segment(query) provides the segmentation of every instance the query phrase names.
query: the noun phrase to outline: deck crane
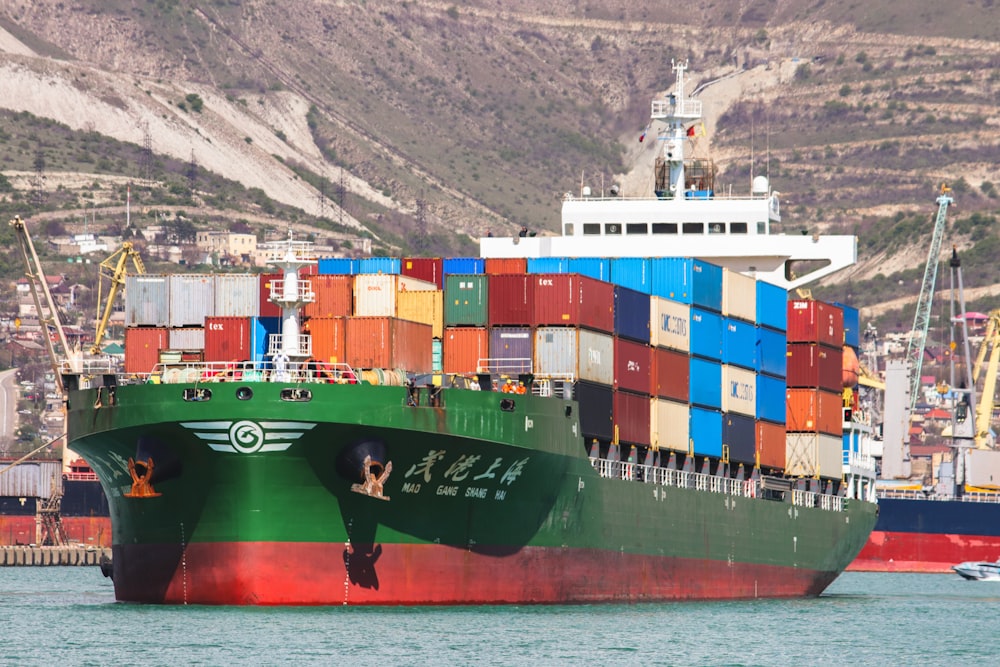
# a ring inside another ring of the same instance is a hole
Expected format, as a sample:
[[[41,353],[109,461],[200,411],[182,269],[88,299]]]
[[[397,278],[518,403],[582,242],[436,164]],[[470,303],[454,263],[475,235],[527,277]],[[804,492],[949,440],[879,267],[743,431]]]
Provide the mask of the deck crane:
[[[975,446],[979,449],[989,449],[989,438],[990,422],[994,405],[994,396],[997,379],[997,374],[1000,369],[1000,310],[992,310],[989,314],[984,338],[980,346],[973,371],[973,386],[977,386],[979,376],[982,371],[984,362],[987,363],[982,390],[979,394],[976,409],[976,421]],[[988,363],[985,356],[989,349]]]
[[[919,390],[923,357],[931,312],[931,308],[948,206],[954,202],[950,195],[951,189],[942,183],[940,193],[937,198],[938,210],[916,310],[912,332],[907,348],[906,359],[909,363],[910,375],[910,410],[912,411],[916,404]]]
[[[100,345],[104,337],[113,309],[115,298],[125,284],[129,262],[130,260],[137,274],[145,274],[145,268],[138,251],[134,247],[132,242],[125,241],[119,249],[100,264],[98,302],[97,307],[98,319],[94,342],[89,351],[93,355],[100,354]],[[108,282],[108,292],[102,308],[101,300],[105,290],[104,283]]]

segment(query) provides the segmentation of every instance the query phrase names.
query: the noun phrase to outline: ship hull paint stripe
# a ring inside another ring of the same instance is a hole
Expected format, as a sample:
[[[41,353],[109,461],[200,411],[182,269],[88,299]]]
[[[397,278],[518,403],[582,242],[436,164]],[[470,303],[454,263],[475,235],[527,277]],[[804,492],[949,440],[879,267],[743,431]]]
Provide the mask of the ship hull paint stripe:
[[[987,535],[976,535],[949,533],[925,533],[889,532],[876,530],[872,533],[862,551],[847,569],[851,571],[941,573],[951,572],[952,566],[965,561],[996,561],[1000,555],[1000,537]]]
[[[638,555],[605,550],[529,547],[502,557],[451,547],[409,544],[357,548],[349,555],[344,544],[243,542],[189,544],[180,554],[177,545],[117,545],[113,548],[114,576],[117,600],[149,603],[263,605],[378,605],[631,602],[696,599],[749,599],[757,597],[797,597],[818,595],[837,577],[837,572],[821,572],[789,567]]]
[[[934,500],[879,498],[879,517],[875,527],[875,531],[917,533],[967,535],[971,538],[982,535],[989,535],[1000,539],[1000,503],[992,502],[974,502],[958,500]],[[1000,555],[994,554],[992,560]]]

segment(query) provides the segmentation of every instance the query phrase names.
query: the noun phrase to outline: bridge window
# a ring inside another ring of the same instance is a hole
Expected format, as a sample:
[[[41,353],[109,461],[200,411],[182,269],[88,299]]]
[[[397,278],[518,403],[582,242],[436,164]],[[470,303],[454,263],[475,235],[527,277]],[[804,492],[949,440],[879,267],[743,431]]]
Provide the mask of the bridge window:
[[[570,236],[574,235],[574,227],[573,223],[566,223],[564,226],[564,236]]]
[[[734,222],[730,224],[730,234],[747,234],[748,228],[747,223],[743,222]]]
[[[682,224],[682,234],[704,234],[704,223],[687,222]]]
[[[652,230],[653,234],[677,234],[678,230],[678,225],[675,223],[652,223]]]
[[[709,224],[709,234],[724,234],[726,230],[726,223],[720,222],[713,222]]]
[[[628,223],[626,226],[626,234],[632,235],[635,234],[640,235],[644,235],[648,234],[648,225],[645,223]]]
[[[605,235],[620,235],[622,230],[622,225],[619,223],[606,223],[605,226]]]
[[[596,223],[585,223],[583,226],[583,231],[584,235],[600,235],[601,231],[600,224]]]

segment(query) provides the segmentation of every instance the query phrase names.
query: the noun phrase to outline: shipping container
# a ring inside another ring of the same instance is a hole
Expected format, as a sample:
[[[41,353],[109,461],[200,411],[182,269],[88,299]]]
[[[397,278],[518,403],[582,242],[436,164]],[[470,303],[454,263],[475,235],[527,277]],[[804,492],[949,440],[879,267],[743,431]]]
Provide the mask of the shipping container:
[[[346,332],[346,362],[353,368],[401,369],[413,373],[431,373],[431,327],[425,324],[388,317],[353,317],[347,319]]]
[[[685,352],[690,352],[690,305],[670,300],[662,297],[655,296],[650,298],[650,343],[655,347],[663,347]]]
[[[722,312],[722,268],[700,260],[688,258],[667,257],[651,259],[652,286],[651,291],[653,295],[716,312]]]
[[[535,333],[534,358],[533,366],[535,374],[562,377],[568,377],[613,386],[614,380],[614,340],[611,335],[577,328],[553,327],[539,327]]]
[[[425,323],[432,327],[432,337],[437,338],[442,338],[444,317],[443,312],[443,292],[439,290],[434,291],[402,291],[397,294],[397,316],[401,319]]]
[[[848,345],[856,350],[860,347],[861,336],[860,327],[860,316],[857,308],[834,301],[832,305],[842,310],[844,330],[844,344]]]
[[[817,476],[828,479],[841,479],[843,475],[842,445],[840,436],[816,433],[787,432],[786,437],[786,474],[812,477]]]
[[[692,443],[694,454],[703,456],[722,457],[722,412],[693,406],[690,408],[689,437]]]
[[[648,396],[652,394],[651,348],[646,344],[615,337],[614,345],[615,389],[624,390]]]
[[[696,357],[691,357],[689,361],[690,377],[689,400],[693,404],[717,409],[721,409],[722,391],[722,367],[719,361],[701,359]]]
[[[534,296],[536,280],[535,276],[520,274],[504,274],[502,275],[490,275],[489,280],[490,294],[488,306],[488,319],[490,326],[520,325],[525,326],[532,325],[534,320]]]
[[[787,328],[787,314],[788,294],[784,288],[762,281],[756,281],[756,288],[757,299],[756,306],[757,310],[756,323],[761,326],[767,327],[776,331],[784,332]]]
[[[353,296],[354,309],[353,314],[358,317],[394,317],[396,313],[397,276],[390,274],[360,274],[354,275]]]
[[[270,337],[274,335],[280,334],[281,330],[282,321],[280,317],[260,317],[251,319],[250,339],[251,361],[263,361],[268,354]]]
[[[318,274],[323,275],[353,275],[358,272],[358,260],[351,258],[320,258],[318,261]]]
[[[695,259],[691,261],[692,282],[692,305],[715,312],[722,312],[722,288],[723,274],[722,267],[700,260]]]
[[[709,359],[721,361],[722,357],[723,337],[723,318],[718,314],[707,311],[700,308],[691,307],[690,348],[691,354]]]
[[[456,274],[461,275],[476,275],[485,273],[485,260],[480,258],[444,258],[442,264],[442,273],[445,277]]]
[[[399,275],[401,271],[401,260],[398,258],[384,257],[368,257],[357,260],[357,274],[384,274]]]
[[[260,297],[259,316],[263,318],[282,317],[282,309],[270,300],[272,291],[272,285],[277,281],[283,281],[283,274],[273,273],[268,273],[260,275]]]
[[[651,277],[651,260],[647,258],[611,258],[611,282],[618,286],[624,287],[647,295],[651,293],[652,282]]]
[[[170,349],[183,350],[203,350],[205,346],[205,331],[204,327],[186,327],[184,328],[175,328],[170,330],[168,338],[168,345]]]
[[[838,440],[842,437],[843,423],[842,397],[840,393],[831,392],[819,389],[790,388],[786,389],[786,429],[791,432],[817,432],[836,435]]]
[[[214,274],[214,315],[220,317],[255,317],[259,315],[260,302],[259,297],[259,276],[255,274]]]
[[[775,423],[786,424],[786,386],[784,378],[777,378],[765,375],[757,375],[757,407],[756,417]]]
[[[27,497],[38,498],[50,498],[53,494],[53,484],[58,484],[54,480],[62,478],[62,464],[60,460],[46,461],[32,461],[23,462],[12,467],[5,461],[0,463],[0,470],[4,470],[0,477],[0,498],[10,497],[23,499]]]
[[[527,260],[524,258],[486,258],[484,267],[485,273],[489,275],[512,274],[525,274],[527,271]]]
[[[789,343],[798,342],[825,344],[839,349],[844,344],[843,313],[839,308],[821,301],[813,300],[794,300],[788,302],[787,313],[787,338]]]
[[[574,273],[589,277],[607,283],[611,283],[611,262],[610,258],[581,257],[583,258],[570,258],[568,261],[568,269],[559,273]]]
[[[623,286],[616,285],[614,289],[614,332],[617,336],[645,343],[650,342],[650,312],[649,295]]]
[[[966,467],[967,484],[974,487],[993,489],[1000,489],[1000,451],[994,450],[987,450],[968,448],[967,452],[968,460]]]
[[[404,258],[401,263],[401,274],[435,284],[438,290],[443,289],[443,262],[441,258]]]
[[[148,326],[163,327],[169,325],[170,317],[169,282],[167,275],[131,275],[126,277],[125,292],[125,321],[126,327]]]
[[[150,373],[159,361],[159,350],[169,348],[169,330],[165,328],[157,328],[144,327],[140,328],[125,328],[125,354],[124,365],[126,373]]]
[[[651,402],[648,395],[635,394],[625,391],[615,390],[614,395],[614,422],[619,442],[634,445],[650,445],[650,418]]]
[[[757,282],[754,278],[730,269],[725,268],[722,275],[723,291],[722,314],[727,317],[739,319],[756,325],[757,311],[756,301],[757,289]]]
[[[532,373],[533,355],[534,331],[531,327],[495,327],[490,330],[489,357],[491,370],[508,374]]]
[[[723,335],[722,363],[729,364],[752,370],[756,370],[759,364],[758,357],[758,338],[757,327],[753,324],[725,316],[722,321]]]
[[[347,317],[317,317],[308,319],[303,326],[303,333],[308,333],[312,340],[312,358],[325,363],[346,363],[346,343]]]
[[[313,302],[305,304],[303,308],[304,317],[339,317],[350,316],[353,312],[353,299],[354,277],[349,275],[316,275],[306,278],[314,295]]]
[[[537,274],[530,277],[534,280],[534,303],[533,326],[578,326],[604,332],[611,333],[614,329],[614,285],[577,274]]]
[[[443,364],[443,344],[441,338],[434,338],[432,341],[432,362],[433,372],[438,373],[442,372]]]
[[[812,343],[788,343],[786,356],[787,362],[786,383],[788,387],[811,388],[817,387],[839,393],[843,387],[843,357],[842,348],[834,348]]]
[[[651,432],[651,444],[658,447],[681,452],[689,452],[689,433],[690,409],[687,404],[655,398],[652,399],[650,428]]]
[[[613,413],[614,409],[614,392],[611,386],[583,381],[574,382],[574,397],[578,404],[581,432],[585,441],[595,439],[605,442],[613,441],[614,431]]]
[[[738,413],[752,418],[756,416],[757,375],[754,371],[723,364],[722,369],[722,400],[721,409],[726,412]]]
[[[461,274],[451,275],[445,274],[444,303],[444,322],[446,327],[465,325],[484,327],[488,324],[488,277],[484,275]]]
[[[723,446],[728,449],[729,459],[732,463],[754,464],[756,456],[756,423],[753,417],[741,414],[723,413]]]
[[[787,342],[785,333],[761,326],[756,328],[757,342],[757,354],[758,366],[756,370],[762,373],[781,378],[786,377],[787,359]]]
[[[758,420],[756,424],[756,449],[761,466],[781,470],[785,468],[786,454],[786,432],[784,424],[779,424]]]
[[[526,272],[532,274],[541,273],[548,273],[557,274],[570,272],[569,267],[570,259],[563,257],[542,257],[538,258],[527,258]]]
[[[204,357],[206,362],[221,362],[250,360],[253,356],[251,350],[251,325],[254,318],[246,317],[220,316],[206,317],[205,332]]]
[[[443,356],[442,369],[443,373],[472,374],[486,370],[483,365],[489,356],[489,337],[487,329],[483,327],[446,327],[442,341]]]
[[[653,382],[652,391],[653,395],[687,403],[689,399],[690,357],[685,353],[664,348],[652,348],[653,366]]]
[[[169,287],[170,314],[169,326],[174,327],[197,326],[203,326],[206,317],[214,315],[214,302],[215,284],[214,277],[210,274],[172,274],[168,277]]]

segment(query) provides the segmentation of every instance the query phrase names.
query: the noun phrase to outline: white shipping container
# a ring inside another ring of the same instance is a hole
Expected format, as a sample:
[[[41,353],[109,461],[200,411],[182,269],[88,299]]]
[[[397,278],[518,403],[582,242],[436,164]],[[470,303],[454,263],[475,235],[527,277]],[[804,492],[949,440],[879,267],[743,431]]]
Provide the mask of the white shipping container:
[[[689,452],[689,408],[688,404],[653,398],[651,408],[651,425],[650,442],[655,446],[681,452]]]
[[[128,275],[125,281],[125,321],[127,327],[146,326],[160,327],[167,326],[169,319],[170,308],[168,275]]]
[[[215,316],[214,304],[215,288],[214,276],[209,274],[172,274],[168,276],[170,312],[169,327],[204,326],[205,317]]]
[[[652,296],[650,300],[650,339],[651,345],[686,352],[690,352],[690,305],[659,297]]]
[[[205,329],[202,327],[190,327],[188,328],[169,329],[168,340],[169,349],[180,350],[203,350],[205,346]]]
[[[722,412],[733,412],[751,417],[756,417],[757,376],[755,372],[726,364],[722,368]]]
[[[968,485],[977,487],[995,489],[1000,488],[1000,451],[992,450],[967,449],[968,459],[965,467]]]
[[[396,317],[396,302],[397,276],[392,274],[359,274],[354,277],[354,315],[360,317]]]
[[[260,277],[256,274],[215,274],[214,292],[215,316],[222,317],[259,317],[260,301]]]
[[[812,477],[817,475],[830,479],[840,479],[843,474],[843,454],[842,437],[824,434],[799,432],[788,432],[786,436],[786,474]]]
[[[577,380],[584,380],[612,386],[614,378],[614,338],[610,335],[577,328],[557,327],[539,327],[535,333],[534,360],[533,369],[536,374],[543,375],[571,376]]]
[[[723,274],[723,288],[722,315],[740,319],[752,323],[756,322],[756,279],[724,267]]]

